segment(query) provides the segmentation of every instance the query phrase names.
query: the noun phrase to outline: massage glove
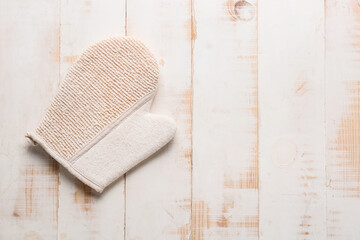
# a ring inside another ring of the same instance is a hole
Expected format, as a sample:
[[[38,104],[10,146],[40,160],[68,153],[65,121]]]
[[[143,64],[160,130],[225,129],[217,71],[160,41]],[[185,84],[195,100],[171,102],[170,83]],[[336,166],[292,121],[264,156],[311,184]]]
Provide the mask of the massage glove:
[[[34,131],[27,134],[32,143],[41,145],[50,155],[84,183],[99,192],[126,172],[161,148],[173,138],[176,130],[176,126],[173,120],[164,116],[149,113],[150,106],[156,91],[159,74],[158,66],[155,58],[142,42],[128,37],[108,39],[89,47],[78,59],[68,71],[53,100],[39,125]]]

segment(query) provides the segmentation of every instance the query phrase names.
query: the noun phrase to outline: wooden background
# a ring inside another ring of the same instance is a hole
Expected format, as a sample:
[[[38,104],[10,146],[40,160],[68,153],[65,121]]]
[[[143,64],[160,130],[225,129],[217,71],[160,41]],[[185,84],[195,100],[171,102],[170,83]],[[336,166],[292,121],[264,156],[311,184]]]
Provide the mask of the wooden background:
[[[184,240],[262,239],[267,240],[359,240],[360,235],[360,3],[356,0],[112,0],[0,0],[0,240],[30,239],[35,240],[69,239]],[[84,49],[95,42],[111,36],[133,36],[143,40],[157,56],[161,70],[160,88],[151,111],[172,116],[179,126],[175,140],[163,150],[127,174],[99,196],[79,182],[40,149],[29,147],[24,137],[26,131],[35,127],[55,93],[69,66]]]

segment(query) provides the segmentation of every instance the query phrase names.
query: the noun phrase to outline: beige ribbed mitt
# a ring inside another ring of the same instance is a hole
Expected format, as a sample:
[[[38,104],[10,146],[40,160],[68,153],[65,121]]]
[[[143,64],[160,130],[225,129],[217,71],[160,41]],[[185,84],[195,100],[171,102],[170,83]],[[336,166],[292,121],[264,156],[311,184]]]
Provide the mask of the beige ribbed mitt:
[[[163,116],[152,114],[148,112],[157,87],[159,71],[157,63],[154,57],[141,41],[126,37],[108,39],[89,47],[79,58],[69,70],[48,110],[36,130],[26,135],[32,143],[41,145],[49,154],[83,182],[97,191],[102,192],[104,188],[121,176],[133,167],[157,151],[172,139],[176,130],[176,126],[173,120]]]

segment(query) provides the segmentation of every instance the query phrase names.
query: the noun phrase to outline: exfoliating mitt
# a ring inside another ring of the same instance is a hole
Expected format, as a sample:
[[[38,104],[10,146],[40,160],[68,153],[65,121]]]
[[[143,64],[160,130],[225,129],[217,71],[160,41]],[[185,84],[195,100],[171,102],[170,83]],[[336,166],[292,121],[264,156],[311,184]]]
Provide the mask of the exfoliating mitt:
[[[127,37],[121,37],[104,40],[88,48],[78,59],[68,71],[56,95],[37,128],[26,135],[32,143],[41,145],[50,155],[84,183],[99,192],[136,165],[154,153],[170,141],[175,136],[176,126],[173,120],[164,116],[149,113],[150,106],[157,88],[159,70],[156,59],[143,43],[135,39]]]

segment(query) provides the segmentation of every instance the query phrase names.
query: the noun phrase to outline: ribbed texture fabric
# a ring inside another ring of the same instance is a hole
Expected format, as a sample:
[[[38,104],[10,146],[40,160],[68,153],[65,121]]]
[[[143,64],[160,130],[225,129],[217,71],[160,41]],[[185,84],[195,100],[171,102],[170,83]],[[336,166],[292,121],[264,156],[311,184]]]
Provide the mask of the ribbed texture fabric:
[[[56,96],[36,131],[37,135],[54,151],[64,159],[68,160],[100,134],[111,124],[128,111],[135,103],[156,90],[159,71],[156,60],[150,52],[140,41],[126,37],[105,40],[89,48],[80,56],[78,61],[70,68]]]

